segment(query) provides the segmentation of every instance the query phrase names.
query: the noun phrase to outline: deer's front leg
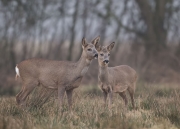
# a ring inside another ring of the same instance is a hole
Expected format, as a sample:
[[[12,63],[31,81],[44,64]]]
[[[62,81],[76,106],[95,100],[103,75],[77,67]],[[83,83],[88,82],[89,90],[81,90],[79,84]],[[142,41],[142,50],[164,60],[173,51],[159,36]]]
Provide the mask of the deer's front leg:
[[[106,107],[107,103],[107,92],[103,91],[104,99],[104,107]]]
[[[109,105],[108,105],[110,109],[112,106],[112,100],[113,94],[111,86],[110,85],[110,89],[108,93],[109,99]]]
[[[68,102],[70,112],[72,112],[72,99],[73,89],[68,90],[66,91]]]
[[[63,104],[64,97],[65,89],[64,87],[58,87],[58,96],[59,106],[60,110]]]

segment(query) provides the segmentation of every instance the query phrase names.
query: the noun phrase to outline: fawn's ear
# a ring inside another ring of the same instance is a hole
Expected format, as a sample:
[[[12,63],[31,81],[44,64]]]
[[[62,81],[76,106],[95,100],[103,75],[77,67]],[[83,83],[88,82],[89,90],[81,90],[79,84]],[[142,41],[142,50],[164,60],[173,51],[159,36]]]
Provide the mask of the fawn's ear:
[[[108,47],[107,45],[107,50],[110,51],[111,51],[115,44],[115,42],[112,42]]]
[[[97,43],[95,47],[98,52],[102,50],[102,47],[99,45]]]
[[[85,38],[83,36],[82,43],[83,48],[87,47],[88,45]]]
[[[91,42],[95,47],[97,44],[100,40],[100,36],[97,37],[93,40]]]

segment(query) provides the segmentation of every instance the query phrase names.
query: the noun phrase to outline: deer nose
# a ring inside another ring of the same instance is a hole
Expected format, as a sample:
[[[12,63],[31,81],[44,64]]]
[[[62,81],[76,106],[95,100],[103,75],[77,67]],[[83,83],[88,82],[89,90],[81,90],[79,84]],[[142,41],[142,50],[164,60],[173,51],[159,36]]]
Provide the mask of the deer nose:
[[[109,63],[109,60],[104,60],[104,63]]]
[[[94,57],[98,57],[98,54],[95,54]]]

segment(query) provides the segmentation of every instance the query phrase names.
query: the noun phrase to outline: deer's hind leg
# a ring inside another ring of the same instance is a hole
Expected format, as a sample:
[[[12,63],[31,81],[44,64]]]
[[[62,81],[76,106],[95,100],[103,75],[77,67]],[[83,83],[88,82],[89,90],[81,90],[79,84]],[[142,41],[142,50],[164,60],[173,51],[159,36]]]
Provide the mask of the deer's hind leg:
[[[25,102],[27,97],[33,90],[38,84],[38,81],[30,80],[32,81],[27,81],[23,83],[23,86],[21,90],[16,96],[16,100],[18,105],[20,105],[24,107],[26,104]]]
[[[19,96],[22,92],[24,87],[22,87],[20,92],[16,95],[16,101],[19,106],[20,101],[19,100]]]
[[[124,92],[120,92],[119,94],[123,99],[125,103],[126,108],[127,107],[128,101],[128,99],[127,99],[125,91]]]
[[[133,88],[129,87],[128,90],[128,91],[130,95],[133,109],[135,108],[134,100],[134,96],[135,90]]]

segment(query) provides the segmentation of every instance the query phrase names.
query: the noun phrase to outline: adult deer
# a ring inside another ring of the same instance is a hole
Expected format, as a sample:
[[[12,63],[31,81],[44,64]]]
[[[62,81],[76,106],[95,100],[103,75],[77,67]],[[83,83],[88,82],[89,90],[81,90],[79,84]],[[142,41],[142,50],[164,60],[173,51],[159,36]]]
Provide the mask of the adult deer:
[[[114,46],[115,43],[114,42],[107,46],[102,46],[96,45],[96,48],[98,52],[98,60],[99,68],[98,81],[98,85],[103,92],[105,104],[106,106],[107,96],[109,96],[109,107],[111,107],[112,101],[112,95],[113,93],[117,93],[122,97],[125,102],[126,107],[128,103],[128,101],[125,92],[128,90],[129,93],[131,98],[133,109],[134,107],[134,94],[136,86],[137,75],[135,70],[130,67],[126,65],[122,65],[114,67],[108,67],[110,55],[110,52]]]
[[[65,92],[66,92],[68,100],[68,104],[71,111],[72,103],[72,95],[73,89],[78,87],[80,84],[83,77],[87,71],[90,64],[93,59],[98,57],[97,51],[95,48],[100,39],[100,37],[96,37],[91,43],[87,43],[84,37],[82,40],[82,47],[83,49],[81,57],[77,62],[64,61],[60,61],[41,59],[35,59],[37,58],[25,60],[18,64],[15,68],[16,74],[16,78],[20,77],[23,85],[21,90],[16,96],[16,100],[18,104],[18,105],[22,105],[24,107],[26,104],[26,99],[28,95],[32,92],[35,87],[41,85],[47,88],[56,89],[58,90],[58,99],[60,106],[63,104],[63,99]]]

